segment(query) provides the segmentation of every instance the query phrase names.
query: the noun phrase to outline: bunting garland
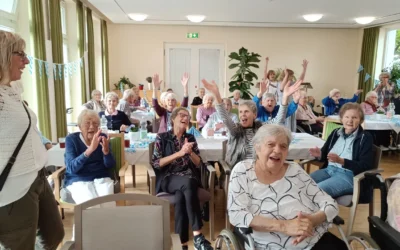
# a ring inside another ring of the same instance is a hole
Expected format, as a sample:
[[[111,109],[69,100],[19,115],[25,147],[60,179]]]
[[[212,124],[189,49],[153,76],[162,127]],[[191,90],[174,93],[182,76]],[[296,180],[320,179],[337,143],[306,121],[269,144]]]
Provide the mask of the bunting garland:
[[[78,68],[83,68],[83,66],[84,56],[74,61],[62,64],[60,64],[49,62],[36,58],[32,57],[34,56],[26,55],[30,62],[29,65],[29,71],[32,76],[34,67],[35,63],[36,60],[37,64],[37,70],[40,78],[41,78],[43,73],[48,77],[49,77],[50,72],[53,71],[53,76],[55,80],[64,78],[71,77],[78,72]]]

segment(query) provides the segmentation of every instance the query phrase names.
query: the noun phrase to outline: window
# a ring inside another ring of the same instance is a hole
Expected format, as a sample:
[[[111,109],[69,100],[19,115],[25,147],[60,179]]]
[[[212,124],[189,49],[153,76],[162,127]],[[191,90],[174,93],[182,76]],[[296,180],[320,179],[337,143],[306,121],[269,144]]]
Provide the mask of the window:
[[[1,1],[0,2],[0,11],[9,12],[7,13],[13,14],[15,13],[17,2],[17,0],[3,0]]]
[[[0,0],[0,30],[11,31],[11,32],[15,31],[17,22],[16,12],[17,4],[17,0]]]
[[[2,25],[0,25],[0,30],[11,32],[14,32],[15,30],[13,28]]]
[[[390,66],[394,63],[400,63],[400,29],[395,29],[388,31],[386,34],[386,40],[384,56],[384,68]]]

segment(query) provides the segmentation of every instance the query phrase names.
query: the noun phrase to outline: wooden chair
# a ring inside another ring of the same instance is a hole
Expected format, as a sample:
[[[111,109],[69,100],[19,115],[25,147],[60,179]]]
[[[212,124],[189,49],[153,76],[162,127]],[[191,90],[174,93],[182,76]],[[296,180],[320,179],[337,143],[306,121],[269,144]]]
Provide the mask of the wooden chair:
[[[373,170],[363,172],[357,175],[353,178],[354,187],[353,194],[349,195],[346,195],[335,198],[338,204],[350,208],[350,212],[347,231],[346,236],[348,236],[351,234],[356,214],[357,205],[360,203],[360,193],[364,190],[360,190],[361,181],[365,178],[365,174],[384,172],[382,169],[378,169],[380,163],[382,152],[380,148],[373,145],[372,152],[374,156],[373,159]],[[312,160],[307,161],[300,162],[300,165],[309,164],[318,165],[319,167],[323,167],[323,163],[318,161]],[[374,204],[373,200],[369,202],[369,216],[373,216],[373,208]],[[371,198],[373,199],[373,194]]]
[[[203,187],[198,189],[198,194],[200,201],[201,205],[209,201],[209,218],[210,234],[211,240],[215,240],[214,232],[215,224],[215,201],[214,196],[215,174],[215,169],[211,165],[207,164],[207,169],[201,169],[201,179]],[[153,195],[169,201],[172,206],[175,202],[174,195],[167,193],[163,192],[156,194],[156,176],[154,170],[150,164],[147,167],[148,176],[149,192]],[[154,142],[149,145],[149,164],[151,161],[154,149]]]
[[[135,171],[133,166],[129,165],[125,160],[125,154],[124,147],[125,149],[124,140],[124,133],[118,134],[110,134],[111,142],[111,152],[115,159],[116,163],[116,167],[111,170],[113,178],[119,178],[120,186],[120,193],[125,193],[125,176],[128,172],[129,169],[132,169],[133,184],[135,179],[134,175]],[[54,192],[55,198],[59,205],[60,214],[62,215],[62,218],[64,218],[64,209],[72,209],[77,205],[68,200],[63,200],[61,197],[61,192],[66,169],[65,166],[63,166],[52,174],[52,178],[54,181]],[[113,175],[118,172],[118,177]],[[125,205],[124,203],[120,203],[117,205]]]
[[[170,250],[173,245],[173,250],[181,249],[179,235],[173,234],[171,238],[170,229],[170,207],[168,202],[164,200],[150,195],[140,194],[114,194],[96,198],[75,206],[74,210],[75,218],[75,241],[66,242],[61,250],[67,250],[94,249],[98,250],[119,249],[149,249]],[[100,208],[90,208],[97,205],[109,202],[121,201],[135,201],[144,202],[149,205],[138,205],[122,207]]]
[[[199,129],[198,124],[197,118],[196,118],[198,106],[192,105],[191,106],[191,118],[190,123],[196,127],[196,129]]]

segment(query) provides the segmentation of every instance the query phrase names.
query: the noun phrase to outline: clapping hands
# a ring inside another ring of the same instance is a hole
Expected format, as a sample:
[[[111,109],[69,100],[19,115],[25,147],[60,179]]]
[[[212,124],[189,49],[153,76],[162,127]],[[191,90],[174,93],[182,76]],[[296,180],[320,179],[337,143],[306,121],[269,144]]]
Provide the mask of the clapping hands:
[[[192,152],[192,150],[194,142],[188,142],[188,140],[186,137],[183,145],[180,151],[178,152],[180,152],[180,156],[183,157],[187,154],[190,155]]]

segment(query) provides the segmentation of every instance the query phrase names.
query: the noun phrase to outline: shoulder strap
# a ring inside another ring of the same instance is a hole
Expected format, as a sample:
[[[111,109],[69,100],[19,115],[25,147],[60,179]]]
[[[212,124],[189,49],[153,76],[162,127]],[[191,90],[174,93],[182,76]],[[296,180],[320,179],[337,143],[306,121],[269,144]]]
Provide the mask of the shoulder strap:
[[[31,118],[28,110],[24,104],[22,104],[24,108],[27,113],[29,120],[29,125],[20,141],[15,149],[6,166],[0,176],[0,191],[1,191],[4,185],[11,170],[11,169],[15,162],[19,152],[29,132],[31,125]]]

